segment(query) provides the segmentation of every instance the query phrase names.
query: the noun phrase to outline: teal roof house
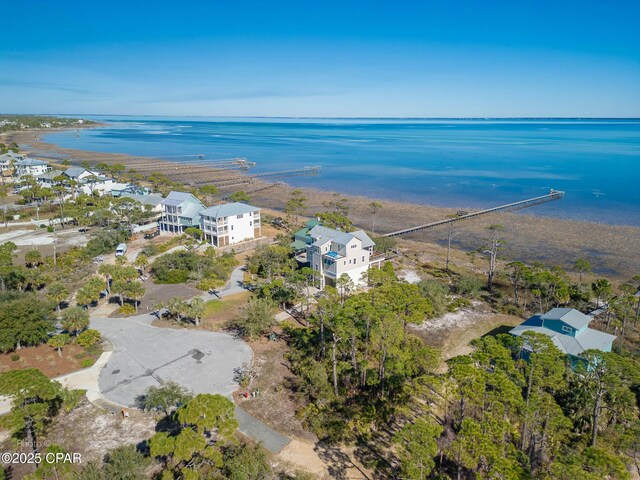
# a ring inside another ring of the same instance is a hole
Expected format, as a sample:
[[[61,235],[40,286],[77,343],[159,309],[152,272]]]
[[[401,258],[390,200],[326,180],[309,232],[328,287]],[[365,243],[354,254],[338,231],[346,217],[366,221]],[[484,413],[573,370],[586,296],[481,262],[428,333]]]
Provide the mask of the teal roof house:
[[[189,193],[172,191],[161,203],[162,207],[162,215],[158,223],[161,231],[173,233],[183,233],[185,229],[193,227],[199,228],[201,217],[200,213],[206,208],[196,197]]]
[[[590,328],[589,323],[594,319],[574,309],[566,308],[554,308],[546,313],[534,315],[518,326],[509,331],[513,336],[520,336],[525,332],[530,331],[548,335],[556,346],[564,353],[575,359],[579,358],[584,351],[594,349],[610,352],[616,336]]]
[[[316,219],[308,220],[303,228],[294,233],[294,241],[290,245],[293,250],[297,252],[305,250],[307,246],[313,243],[313,238],[309,235],[309,231],[314,227],[322,223]]]

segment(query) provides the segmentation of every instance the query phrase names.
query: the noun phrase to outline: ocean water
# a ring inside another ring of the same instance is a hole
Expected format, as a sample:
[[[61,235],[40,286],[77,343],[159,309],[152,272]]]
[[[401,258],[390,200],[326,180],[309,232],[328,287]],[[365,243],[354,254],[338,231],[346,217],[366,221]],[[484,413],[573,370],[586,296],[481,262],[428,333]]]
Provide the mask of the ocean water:
[[[319,164],[321,170],[318,176],[283,178],[287,183],[297,186],[312,186],[350,194],[466,209],[484,208],[544,194],[551,188],[566,191],[565,199],[525,210],[526,213],[607,223],[640,226],[640,120],[439,120],[259,119],[126,117],[99,117],[94,120],[108,123],[108,127],[70,132],[58,132],[46,135],[44,140],[67,148],[138,155],[173,155],[204,154],[213,159],[244,157],[257,163],[256,172]]]

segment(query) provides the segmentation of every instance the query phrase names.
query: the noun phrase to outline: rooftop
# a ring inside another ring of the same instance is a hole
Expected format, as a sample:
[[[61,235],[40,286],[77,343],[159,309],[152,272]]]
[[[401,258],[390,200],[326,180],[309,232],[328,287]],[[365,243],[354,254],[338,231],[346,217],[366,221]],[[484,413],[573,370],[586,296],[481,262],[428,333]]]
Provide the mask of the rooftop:
[[[583,314],[577,310],[569,308],[553,308],[553,309],[539,317],[543,320],[559,320],[576,329],[579,330],[589,324],[592,319],[588,316]]]
[[[184,192],[172,191],[162,202],[163,205],[172,206],[179,206],[183,204],[183,203],[191,198],[201,205],[203,204],[199,201],[196,197],[189,193]]]
[[[314,241],[313,245],[317,246],[325,244],[330,240],[340,245],[346,245],[355,238],[359,239],[362,243],[362,248],[368,248],[374,245],[373,241],[363,230],[359,230],[349,233],[344,232],[319,225],[317,225],[309,230],[308,234]]]
[[[121,195],[122,198],[130,198],[139,202],[145,205],[149,205],[150,206],[155,207],[161,203],[164,199],[161,194],[151,194],[143,195],[132,193],[126,193]]]
[[[238,202],[228,203],[209,207],[202,211],[200,215],[211,217],[216,219],[238,215],[246,214],[260,210],[260,208]]]
[[[40,160],[27,158],[27,159],[20,160],[16,162],[16,165],[25,167],[32,166],[47,166],[49,165],[45,162]]]
[[[528,331],[544,334],[550,337],[553,342],[563,353],[578,356],[586,350],[593,349],[604,350],[616,337],[607,333],[588,328],[576,337],[559,333],[545,327],[527,325],[526,322],[513,328],[510,333],[516,336],[520,336],[524,333]]]
[[[73,166],[66,169],[64,173],[69,177],[72,178],[76,178],[86,171],[86,169],[82,167]]]

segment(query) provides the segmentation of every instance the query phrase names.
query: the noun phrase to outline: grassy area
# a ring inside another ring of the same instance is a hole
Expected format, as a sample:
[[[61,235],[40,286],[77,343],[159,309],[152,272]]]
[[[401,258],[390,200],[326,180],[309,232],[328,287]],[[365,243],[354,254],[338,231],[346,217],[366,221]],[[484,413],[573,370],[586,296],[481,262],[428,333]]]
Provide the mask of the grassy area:
[[[213,300],[206,303],[205,310],[202,321],[203,328],[213,331],[219,331],[227,321],[235,317],[247,302],[251,295],[251,292],[244,292],[226,297],[221,300]]]

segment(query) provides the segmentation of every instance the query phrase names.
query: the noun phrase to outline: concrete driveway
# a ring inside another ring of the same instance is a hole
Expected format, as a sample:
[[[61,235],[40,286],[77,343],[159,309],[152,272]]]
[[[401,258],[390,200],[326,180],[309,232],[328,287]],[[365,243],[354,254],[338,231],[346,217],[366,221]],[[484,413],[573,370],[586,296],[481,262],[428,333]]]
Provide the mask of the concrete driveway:
[[[156,386],[171,379],[195,393],[217,393],[228,396],[238,387],[234,379],[234,369],[245,363],[251,364],[252,351],[244,342],[224,333],[154,327],[150,325],[155,317],[148,314],[123,319],[95,317],[91,321],[91,327],[100,331],[114,346],[113,354],[100,374],[99,381],[100,392],[105,398],[119,405],[137,406],[137,397],[141,395],[151,386]]]

